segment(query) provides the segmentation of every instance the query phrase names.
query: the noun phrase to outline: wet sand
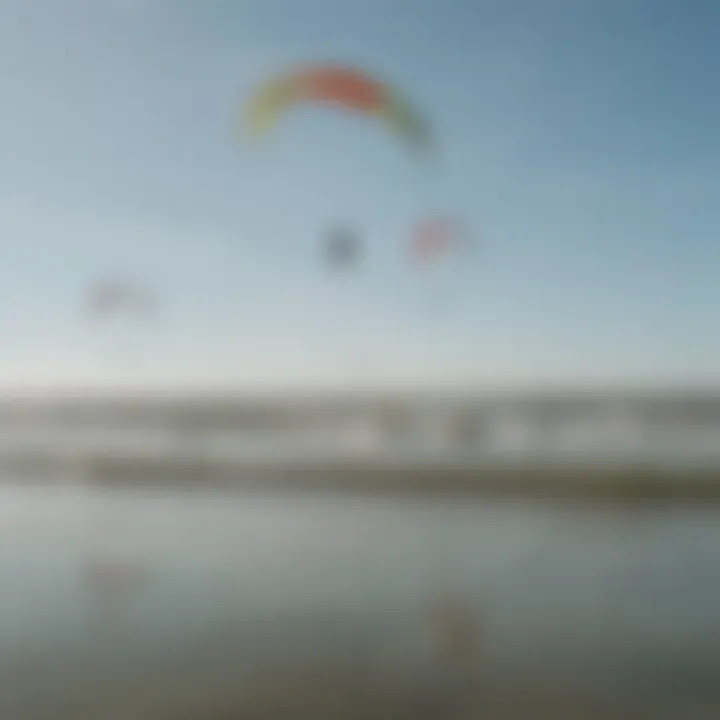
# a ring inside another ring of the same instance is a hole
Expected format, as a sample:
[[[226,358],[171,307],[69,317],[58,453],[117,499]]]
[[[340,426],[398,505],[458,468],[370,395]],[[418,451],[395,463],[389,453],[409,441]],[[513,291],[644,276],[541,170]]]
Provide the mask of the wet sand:
[[[0,616],[0,718],[32,720],[258,718],[557,718],[683,720],[720,717],[718,630],[717,508],[635,508],[450,500],[368,499],[334,493],[299,495],[114,489],[99,493],[58,485],[53,489],[6,485],[3,489],[0,564],[3,598]],[[85,543],[96,538],[97,526],[105,528],[110,547],[147,570],[147,580],[110,628],[98,627],[83,562]],[[447,598],[463,595],[480,623],[476,651],[448,660],[436,645],[436,597]]]
[[[351,720],[458,720],[486,718],[490,720],[710,720],[720,716],[720,702],[660,693],[642,695],[560,681],[538,669],[531,674],[521,671],[510,672],[490,666],[454,669],[440,666],[412,678],[384,675],[361,663],[346,660],[322,665],[258,664],[250,670],[245,658],[206,658],[203,662],[197,656],[129,681],[119,680],[120,670],[105,681],[81,686],[78,678],[68,678],[42,697],[35,696],[25,712],[13,716],[39,720],[77,720],[83,718],[125,717],[137,720],[243,720],[312,718],[316,720],[346,719]]]

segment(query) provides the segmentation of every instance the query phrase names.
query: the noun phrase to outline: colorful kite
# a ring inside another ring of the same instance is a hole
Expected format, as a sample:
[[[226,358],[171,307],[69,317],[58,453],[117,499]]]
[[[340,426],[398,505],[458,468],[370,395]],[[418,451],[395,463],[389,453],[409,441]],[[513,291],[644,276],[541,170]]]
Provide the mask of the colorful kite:
[[[358,70],[342,66],[320,65],[295,70],[272,78],[257,88],[245,107],[244,128],[255,138],[263,136],[275,126],[279,118],[301,103],[323,103],[336,105],[355,112],[378,118],[408,143],[416,151],[428,151],[431,145],[428,129],[420,115],[390,86]]]
[[[448,218],[430,218],[424,220],[415,227],[411,234],[409,251],[413,260],[418,263],[424,263],[434,260],[459,247],[466,245],[466,240],[457,222]]]

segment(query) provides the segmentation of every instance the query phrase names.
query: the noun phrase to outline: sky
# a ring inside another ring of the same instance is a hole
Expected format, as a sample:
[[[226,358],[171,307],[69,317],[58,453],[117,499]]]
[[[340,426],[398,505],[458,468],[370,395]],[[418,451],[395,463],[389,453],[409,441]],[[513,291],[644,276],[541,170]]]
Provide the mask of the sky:
[[[378,0],[0,0],[0,246],[4,260],[0,265],[0,387],[178,387],[455,386],[587,382],[717,382],[720,378],[720,93],[720,4],[708,0]],[[379,75],[413,101],[431,124],[438,143],[438,162],[419,164],[380,123],[324,108],[305,108],[285,117],[262,148],[251,145],[238,130],[240,108],[256,85],[297,62],[340,61]],[[157,318],[97,322],[88,317],[84,305],[93,281],[117,276],[153,289],[162,303]],[[472,241],[470,249],[421,270],[408,263],[407,246],[413,224],[439,213],[459,219]],[[323,265],[319,244],[336,222],[354,227],[362,236],[367,258],[355,273],[333,275]]]

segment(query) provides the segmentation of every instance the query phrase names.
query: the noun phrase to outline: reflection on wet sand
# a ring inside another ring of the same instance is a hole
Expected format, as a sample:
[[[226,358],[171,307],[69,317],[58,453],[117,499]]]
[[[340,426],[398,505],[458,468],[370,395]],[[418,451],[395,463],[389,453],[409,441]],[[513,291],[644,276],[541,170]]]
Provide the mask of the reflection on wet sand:
[[[716,563],[720,537],[716,511],[700,508],[563,506],[453,499],[374,498],[332,494],[301,495],[113,490],[99,504],[86,490],[3,487],[0,511],[0,578],[4,600],[0,608],[0,716],[61,720],[89,717],[174,718],[364,717],[421,718],[691,718],[693,712],[720,712],[719,580]],[[88,537],[98,538],[97,508],[115,556],[147,572],[142,582],[130,582],[131,574],[100,571],[101,595],[116,589],[124,599],[110,629],[94,621],[97,592],[77,570],[87,558]]]

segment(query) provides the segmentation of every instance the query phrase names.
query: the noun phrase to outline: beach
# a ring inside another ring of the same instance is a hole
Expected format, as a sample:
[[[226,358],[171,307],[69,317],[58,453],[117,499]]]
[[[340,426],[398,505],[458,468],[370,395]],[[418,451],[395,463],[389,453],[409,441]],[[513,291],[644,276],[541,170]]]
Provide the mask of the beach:
[[[383,718],[639,718],[679,720],[720,716],[719,643],[720,463],[712,415],[702,403],[689,424],[687,406],[677,399],[660,407],[639,403],[634,419],[572,400],[557,403],[553,424],[535,400],[426,403],[399,408],[352,403],[278,401],[274,404],[111,402],[1,405],[0,499],[0,716],[33,720],[75,718]],[[592,423],[577,432],[588,412]]]
[[[351,495],[328,492],[297,494],[155,488],[21,485],[6,482],[0,490],[0,576],[4,600],[0,613],[0,708],[4,717],[52,718],[105,717],[171,718],[304,717],[494,717],[678,718],[716,716],[720,708],[717,685],[720,585],[717,572],[718,514],[709,506],[564,504],[515,499]],[[438,641],[437,601],[449,593],[461,599],[476,630],[474,648],[462,663],[446,655]],[[137,570],[139,581],[115,604],[106,607],[86,577],[89,559],[105,555]]]
[[[475,459],[468,461],[404,456],[351,458],[343,457],[315,457],[279,458],[267,461],[175,454],[171,455],[129,454],[109,451],[61,456],[51,452],[34,451],[4,454],[0,459],[5,483],[36,484],[81,483],[101,486],[154,487],[195,491],[231,489],[264,493],[301,493],[330,492],[344,494],[387,496],[472,496],[584,502],[655,503],[659,502],[689,504],[720,502],[720,468],[700,466],[676,467],[650,462],[639,463],[595,462],[494,463]]]

